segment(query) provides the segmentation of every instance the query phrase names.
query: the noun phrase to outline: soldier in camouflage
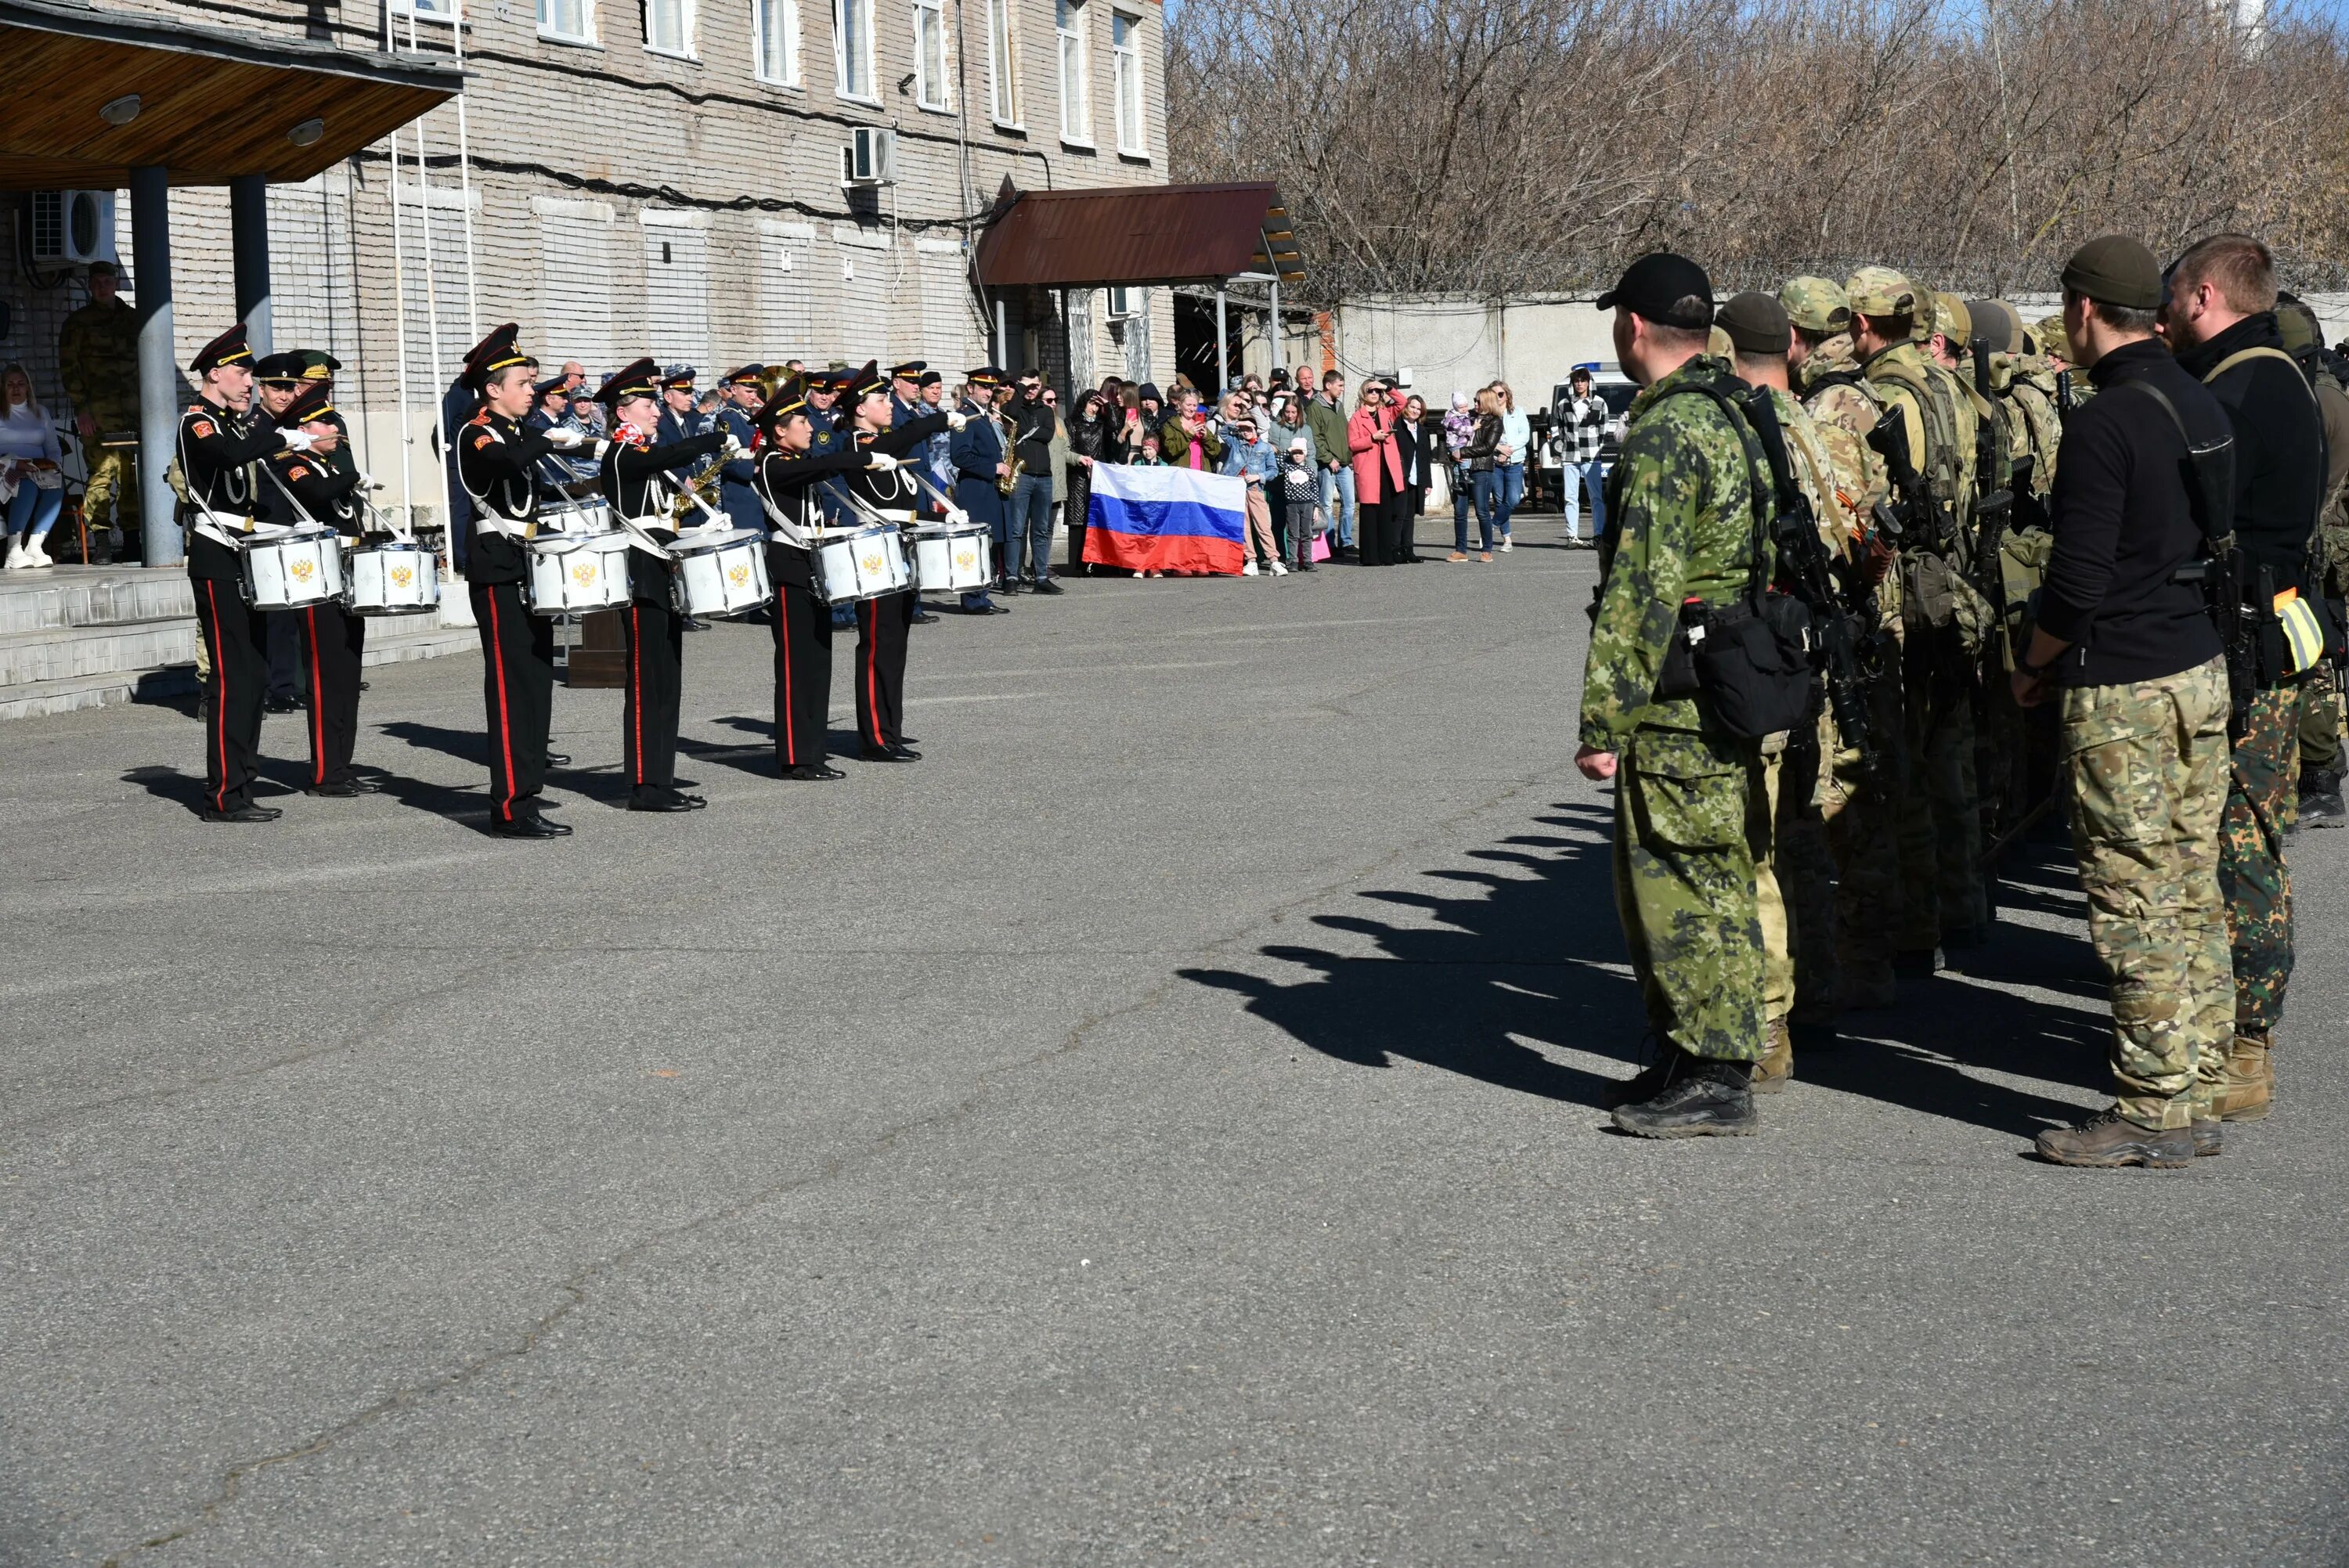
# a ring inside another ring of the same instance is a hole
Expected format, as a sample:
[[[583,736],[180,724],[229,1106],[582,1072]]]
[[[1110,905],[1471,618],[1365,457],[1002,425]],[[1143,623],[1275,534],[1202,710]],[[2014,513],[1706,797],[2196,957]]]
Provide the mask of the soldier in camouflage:
[[[1640,258],[1598,304],[1614,311],[1617,359],[1642,389],[1631,406],[1620,458],[1609,477],[1609,518],[1580,711],[1578,766],[1589,779],[1616,781],[1614,866],[1617,905],[1660,1058],[1621,1089],[1616,1124],[1641,1137],[1749,1134],[1755,1127],[1751,1068],[1763,1054],[1762,936],[1754,894],[1757,868],[1768,856],[1768,819],[1757,747],[1723,735],[1692,696],[1660,696],[1659,683],[1688,601],[1725,603],[1744,592],[1756,563],[1757,473],[1766,473],[1754,433],[1704,390],[1734,388],[1725,364],[1702,353],[1712,319],[1712,287],[1702,270],[1686,258],[1661,253]]]
[[[89,303],[68,315],[60,331],[58,349],[60,377],[72,406],[88,469],[82,513],[92,529],[90,552],[94,562],[111,559],[117,533],[127,550],[138,536],[140,516],[133,444],[100,445],[107,436],[135,436],[140,423],[137,311],[118,294],[119,277],[114,264],[101,261],[89,265]],[[100,530],[99,523],[110,516],[112,532]]]
[[[1904,742],[1911,788],[1904,800],[1900,841],[1904,898],[1899,971],[1913,976],[1930,975],[1938,965],[1940,948],[1980,945],[1989,935],[1989,908],[1977,863],[1982,851],[1971,692],[1992,611],[1965,577],[1975,490],[1975,414],[1970,397],[1949,373],[1930,361],[1917,341],[1920,315],[1931,313],[1932,299],[1891,268],[1867,267],[1845,283],[1863,375],[1902,434],[1912,467],[1923,483],[1926,515],[1916,519],[1899,551],[1904,658]]]
[[[2349,395],[2323,357],[2322,329],[2312,309],[2291,294],[2281,295],[2277,320],[2286,350],[2300,364],[2316,397],[2324,427],[2327,459],[2324,501],[2320,514],[2313,583],[2324,600],[2336,631],[2344,624],[2344,584],[2349,584]],[[2297,827],[2334,828],[2349,824],[2342,796],[2341,684],[2338,669],[2328,660],[2313,670],[2302,691]]]

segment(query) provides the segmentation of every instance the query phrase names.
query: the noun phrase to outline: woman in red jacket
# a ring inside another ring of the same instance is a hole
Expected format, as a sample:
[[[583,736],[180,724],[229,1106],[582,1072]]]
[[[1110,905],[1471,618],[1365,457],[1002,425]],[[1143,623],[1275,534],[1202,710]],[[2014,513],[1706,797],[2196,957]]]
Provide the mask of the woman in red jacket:
[[[1402,494],[1402,459],[1395,443],[1386,386],[1375,377],[1364,383],[1358,409],[1349,418],[1348,435],[1357,496],[1360,565],[1390,565],[1401,553],[1401,525],[1394,513],[1408,507],[1408,498]]]

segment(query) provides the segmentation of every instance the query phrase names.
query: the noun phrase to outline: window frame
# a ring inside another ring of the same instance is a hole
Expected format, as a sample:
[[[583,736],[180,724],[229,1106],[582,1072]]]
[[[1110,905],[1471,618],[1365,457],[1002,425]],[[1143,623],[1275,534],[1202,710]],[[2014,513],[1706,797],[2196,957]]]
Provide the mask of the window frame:
[[[596,0],[574,0],[579,8],[583,27],[581,32],[574,33],[559,30],[546,22],[544,7],[551,4],[562,4],[564,0],[537,0],[534,8],[536,19],[536,36],[542,40],[574,46],[598,48],[603,46],[597,28]]]
[[[1112,40],[1114,134],[1120,156],[1146,160],[1151,157],[1146,112],[1146,80],[1141,47],[1143,16],[1138,12],[1112,4]],[[1122,46],[1117,42],[1119,23],[1126,23],[1128,42]],[[1132,100],[1129,112],[1125,86],[1131,71]],[[1129,118],[1133,139],[1130,143],[1126,139]]]
[[[877,82],[878,64],[876,41],[874,37],[874,0],[833,0],[832,11],[835,77],[835,95],[840,100],[877,107],[880,103]],[[864,70],[867,91],[852,91],[848,80],[847,31],[843,23],[852,6],[861,8]]]
[[[697,62],[698,0],[639,0],[640,17],[642,22],[646,52],[665,57]],[[674,48],[655,43],[653,37],[653,17],[656,6],[673,5],[677,7],[682,43]]]
[[[754,78],[764,85],[795,90],[804,89],[801,60],[803,40],[799,0],[751,0],[751,54]],[[765,57],[768,29],[763,24],[778,11],[786,18],[784,75],[770,74]]]
[[[950,40],[947,32],[944,0],[911,0],[915,74],[915,97],[917,108],[931,112],[948,113],[953,112],[953,91]],[[923,16],[930,17],[938,50],[938,79],[935,84],[931,81],[924,49]],[[929,96],[935,87],[936,98]]]
[[[1022,85],[1019,64],[1019,35],[1017,0],[988,0],[988,110],[991,121],[998,128],[1025,133]],[[1005,114],[1007,82],[1009,115]]]
[[[447,25],[456,21],[455,0],[387,0],[390,17],[402,20],[411,16],[419,21]]]
[[[1090,42],[1087,24],[1088,7],[1085,0],[1054,0],[1056,59],[1060,93],[1060,139],[1064,145],[1086,149],[1094,148],[1090,92]],[[1074,49],[1078,77],[1072,89],[1069,68],[1071,45]],[[1071,108],[1076,109],[1077,125],[1071,128]],[[1064,25],[1061,17],[1065,14],[1074,25]]]

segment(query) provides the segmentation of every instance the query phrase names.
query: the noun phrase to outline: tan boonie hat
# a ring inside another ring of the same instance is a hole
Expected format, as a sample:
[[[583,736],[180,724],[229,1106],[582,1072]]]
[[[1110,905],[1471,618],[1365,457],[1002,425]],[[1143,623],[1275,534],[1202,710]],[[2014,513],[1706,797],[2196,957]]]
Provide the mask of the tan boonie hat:
[[[1847,281],[1844,290],[1848,309],[1852,314],[1877,316],[1891,316],[1914,314],[1917,310],[1918,291],[1905,275],[1889,267],[1870,266],[1858,269]]]
[[[1971,314],[1961,300],[1952,294],[1943,292],[1936,294],[1934,330],[1951,343],[1961,347],[1971,340],[1972,326]]]
[[[2045,356],[2070,363],[2071,359],[2063,315],[2059,314],[2041,319],[2032,329],[2039,340],[2041,351]]]
[[[1780,289],[1778,297],[1792,326],[1807,331],[1831,334],[1847,329],[1851,312],[1844,289],[1830,279],[1808,274],[1792,278]]]

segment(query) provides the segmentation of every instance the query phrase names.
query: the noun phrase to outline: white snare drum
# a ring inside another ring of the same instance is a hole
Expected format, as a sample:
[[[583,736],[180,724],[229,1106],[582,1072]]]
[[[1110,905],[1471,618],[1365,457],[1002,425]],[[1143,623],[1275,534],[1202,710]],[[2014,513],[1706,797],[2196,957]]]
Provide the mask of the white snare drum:
[[[910,528],[906,535],[916,588],[923,593],[975,592],[986,589],[992,580],[991,535],[986,524],[936,524]]]
[[[529,557],[526,598],[532,613],[546,616],[582,615],[626,604],[630,597],[628,566],[630,535],[614,528],[601,532],[568,532],[539,535],[526,542]]]
[[[831,604],[858,602],[907,591],[912,583],[903,536],[895,526],[875,525],[854,529],[819,530],[810,536],[814,596]]]
[[[271,610],[302,608],[336,600],[344,590],[343,562],[339,539],[330,529],[305,531],[239,541],[243,595],[254,607]]]
[[[675,605],[680,614],[698,618],[736,616],[771,603],[773,594],[765,555],[765,534],[758,529],[730,529],[683,534],[669,547],[677,562],[672,589]]]
[[[350,612],[362,616],[398,616],[436,610],[440,596],[437,557],[432,550],[413,541],[395,540],[362,545],[351,550],[344,559]]]

